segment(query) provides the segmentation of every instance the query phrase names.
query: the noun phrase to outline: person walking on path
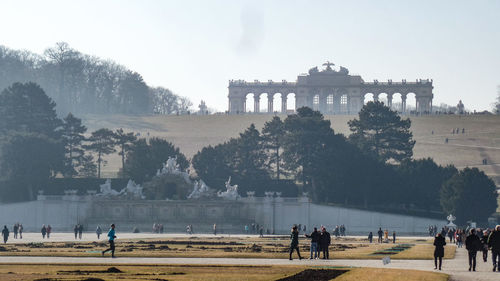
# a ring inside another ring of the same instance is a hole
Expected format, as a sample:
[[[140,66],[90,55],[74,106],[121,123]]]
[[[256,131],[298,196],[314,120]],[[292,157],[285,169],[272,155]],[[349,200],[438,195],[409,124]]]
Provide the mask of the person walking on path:
[[[75,241],[77,238],[79,228],[79,226],[77,223],[74,227],[74,231]]]
[[[480,250],[481,246],[481,242],[479,238],[476,234],[476,232],[474,228],[473,227],[470,231],[470,235],[468,236],[467,237],[465,242],[466,248],[468,252],[469,266],[469,271],[476,271],[476,261],[477,251]]]
[[[19,224],[19,230],[18,228],[19,234],[19,238],[22,239],[23,227],[23,225],[21,224]]]
[[[7,243],[9,235],[9,231],[6,225],[5,225],[2,231],[2,235],[3,237],[4,243]]]
[[[320,233],[318,232],[316,227],[314,227],[313,230],[310,235],[305,234],[305,238],[306,237],[311,239],[310,248],[310,259],[313,259],[313,252],[314,254],[314,259],[319,258],[319,254],[318,245],[320,237]]]
[[[114,256],[115,250],[115,246],[114,239],[116,238],[115,231],[115,225],[111,223],[111,227],[107,234],[110,247],[102,252],[103,257],[106,252],[111,251],[112,254],[112,258],[115,258],[115,254]]]
[[[217,235],[217,226],[215,223],[213,226],[213,234],[216,235]]]
[[[82,237],[83,229],[83,225],[81,224],[80,223],[78,230],[79,238],[81,241]]]
[[[294,250],[296,250],[300,261],[302,258],[300,255],[299,246],[298,248],[299,236],[299,232],[296,225],[295,224],[292,228],[290,238],[291,240],[289,254],[289,260],[292,260],[292,254]]]
[[[443,237],[441,233],[439,233],[435,238],[433,245],[435,246],[434,257],[435,268],[433,269],[438,269],[438,259],[439,261],[439,270],[441,270],[442,264],[442,260],[444,256],[444,246],[446,245],[446,241],[444,237]]]
[[[17,239],[18,237],[18,228],[19,226],[17,222],[13,227],[14,237],[14,239]]]
[[[100,235],[102,234],[102,230],[100,226],[98,225],[96,229],[96,234],[98,239],[100,239]]]
[[[373,234],[371,231],[368,236],[368,239],[369,243],[372,243],[373,238]]]
[[[45,225],[43,223],[41,230],[42,237],[44,240],[47,233],[47,229]]]
[[[319,245],[320,243],[320,249],[322,250],[323,254],[323,259],[329,259],[329,246],[331,242],[331,236],[329,232],[328,231],[327,232],[325,227],[322,227],[321,229],[320,240]]]
[[[381,228],[380,227],[377,233],[378,233],[378,243],[382,243],[382,240],[383,232]]]
[[[396,242],[396,233],[394,230],[392,235],[393,237],[393,244],[397,243]]]
[[[492,253],[493,269],[493,271],[497,271],[496,270],[500,271],[500,225],[497,225],[495,229],[489,236],[488,241],[488,245],[491,249]]]
[[[47,239],[51,238],[50,237],[51,232],[52,234],[52,228],[49,224],[47,227]]]
[[[486,230],[483,235],[480,239],[481,243],[481,249],[484,263],[485,262],[487,262],[488,252],[489,249],[488,244],[488,239],[490,234],[489,229],[486,229]]]

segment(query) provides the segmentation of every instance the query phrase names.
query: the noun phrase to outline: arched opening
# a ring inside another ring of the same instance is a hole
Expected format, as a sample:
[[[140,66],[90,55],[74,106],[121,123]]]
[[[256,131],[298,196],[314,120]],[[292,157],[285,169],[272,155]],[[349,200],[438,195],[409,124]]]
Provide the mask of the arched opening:
[[[282,100],[282,94],[280,93],[275,93],[273,97],[273,112],[281,112]]]
[[[362,104],[366,104],[371,101],[374,101],[374,97],[373,93],[366,93],[364,96],[364,103]]]
[[[259,108],[259,112],[263,113],[267,113],[268,111],[268,95],[267,93],[264,93],[260,94],[260,101]]]
[[[346,114],[348,111],[348,95],[346,94],[344,94],[340,96],[340,109],[341,113]]]
[[[249,93],[246,95],[245,104],[245,112],[248,113],[252,113],[254,110],[254,95],[253,93]]]
[[[290,112],[292,113],[295,112],[296,104],[296,97],[295,93],[290,93],[286,96],[287,98],[286,103],[286,111],[287,113]]]
[[[320,99],[319,95],[314,95],[313,98],[313,110],[318,111],[319,111],[319,99]]]
[[[380,93],[378,96],[378,101],[382,102],[383,103],[387,106],[388,104],[387,93]]]
[[[392,96],[392,104],[391,109],[396,111],[400,113],[402,112],[402,97],[401,93],[394,93]]]
[[[327,113],[333,113],[334,109],[334,96],[333,94],[329,94],[326,98],[326,109]]]
[[[415,114],[417,109],[415,93],[408,93],[406,96],[406,111],[404,111],[408,114]]]

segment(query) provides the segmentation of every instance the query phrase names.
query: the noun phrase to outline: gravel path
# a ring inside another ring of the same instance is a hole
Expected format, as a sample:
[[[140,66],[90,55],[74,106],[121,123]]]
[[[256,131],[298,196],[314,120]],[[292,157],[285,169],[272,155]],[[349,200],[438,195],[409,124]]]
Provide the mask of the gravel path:
[[[0,256],[0,264],[24,263],[35,264],[166,264],[226,265],[300,265],[325,266],[368,267],[423,270],[426,271],[435,271],[433,261],[429,260],[392,260],[388,265],[383,265],[382,259],[372,260],[310,260],[306,259],[302,260],[294,259],[292,262],[287,259],[258,259],[236,258],[140,258],[120,257],[112,259],[108,256],[103,258],[87,257],[26,257]],[[444,260],[442,272],[451,275],[450,281],[481,280],[487,281],[500,280],[500,272],[492,272],[491,253],[489,253],[488,262],[484,263],[482,260],[482,255],[479,251],[477,261],[477,272],[468,272],[468,264],[467,253],[465,249],[461,248],[456,251],[455,259],[449,260]],[[181,237],[186,236],[183,234],[132,234],[122,233],[119,238],[123,239]],[[14,239],[9,240],[9,243],[30,242],[42,242],[38,234],[30,233],[25,235],[24,240]],[[61,233],[52,235],[50,242],[63,241],[75,241],[72,234],[64,233]],[[95,236],[89,233],[84,236],[82,241],[95,241]],[[210,235],[197,235],[198,237],[203,236],[214,236]],[[244,237],[247,235],[240,235],[238,236]]]

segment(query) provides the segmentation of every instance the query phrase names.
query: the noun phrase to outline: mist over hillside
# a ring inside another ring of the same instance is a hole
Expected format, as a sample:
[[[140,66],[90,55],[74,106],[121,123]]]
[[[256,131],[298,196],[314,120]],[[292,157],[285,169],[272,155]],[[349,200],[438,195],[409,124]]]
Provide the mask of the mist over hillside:
[[[87,114],[91,113],[106,114],[114,113],[127,114],[164,114],[183,113],[187,111],[191,103],[187,98],[176,95],[166,88],[160,87],[153,88],[147,85],[140,74],[115,62],[84,54],[72,48],[67,43],[61,42],[49,48],[42,55],[22,50],[15,50],[0,45],[0,91],[17,82],[34,82],[40,85],[46,93],[50,97],[57,103],[57,110],[59,115],[63,116],[70,112],[77,114]]]

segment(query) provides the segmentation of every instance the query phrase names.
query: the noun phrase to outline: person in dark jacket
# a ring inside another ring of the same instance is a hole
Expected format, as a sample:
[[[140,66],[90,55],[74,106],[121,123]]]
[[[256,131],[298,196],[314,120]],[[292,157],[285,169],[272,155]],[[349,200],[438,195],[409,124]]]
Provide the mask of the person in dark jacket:
[[[482,237],[480,237],[481,245],[481,249],[484,263],[485,262],[487,262],[488,252],[488,239],[490,232],[489,234],[489,229],[486,229],[484,232]]]
[[[470,235],[468,236],[467,237],[465,242],[467,251],[468,251],[469,265],[469,271],[474,270],[472,271],[476,271],[476,261],[477,251],[480,250],[481,246],[481,242],[479,238],[476,234],[476,232],[474,228],[473,227],[470,231]]]
[[[329,259],[329,246],[331,242],[331,236],[329,232],[328,231],[327,232],[325,227],[322,227],[321,232],[319,243],[320,245],[320,249],[322,250],[323,254],[323,259]]]
[[[3,231],[2,229],[2,234],[4,242],[5,243],[7,242],[9,235],[9,231],[6,225],[5,224]]]
[[[444,256],[444,247],[446,244],[445,238],[443,237],[441,233],[438,233],[437,236],[436,236],[433,244],[435,247],[434,255],[435,269],[438,269],[438,259],[439,261],[439,270],[441,270],[442,264],[442,260]]]
[[[493,267],[493,271],[497,271],[496,270],[500,271],[500,225],[497,225],[495,229],[489,236],[488,241],[488,245],[491,249],[492,253]]]
[[[299,247],[298,246],[299,232],[296,225],[295,224],[292,228],[290,238],[291,239],[289,255],[289,260],[292,260],[292,256],[293,250],[296,250],[299,258],[299,260],[303,258],[300,255]]]
[[[319,258],[319,253],[318,246],[320,238],[320,233],[318,232],[316,227],[314,227],[313,232],[312,231],[310,235],[305,234],[305,238],[306,237],[311,239],[310,250],[310,259],[313,259],[313,252],[314,254],[314,259]]]
[[[47,233],[47,229],[45,225],[43,223],[41,230],[42,238],[44,239]]]
[[[372,243],[373,239],[373,234],[371,231],[368,236],[368,239],[369,243]]]
[[[81,240],[82,238],[83,229],[83,225],[81,224],[80,223],[78,230],[79,239]]]
[[[76,240],[77,238],[79,227],[79,225],[78,224],[74,226],[74,234]]]

